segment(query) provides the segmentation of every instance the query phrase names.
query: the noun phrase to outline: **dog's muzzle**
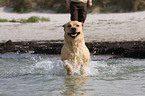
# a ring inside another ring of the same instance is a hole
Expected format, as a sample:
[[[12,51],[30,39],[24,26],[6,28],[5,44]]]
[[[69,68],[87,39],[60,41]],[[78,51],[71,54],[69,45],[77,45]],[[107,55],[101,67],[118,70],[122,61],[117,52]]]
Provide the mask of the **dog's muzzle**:
[[[68,35],[74,39],[80,34],[80,32],[76,32],[76,28],[71,28],[71,33],[68,33]]]

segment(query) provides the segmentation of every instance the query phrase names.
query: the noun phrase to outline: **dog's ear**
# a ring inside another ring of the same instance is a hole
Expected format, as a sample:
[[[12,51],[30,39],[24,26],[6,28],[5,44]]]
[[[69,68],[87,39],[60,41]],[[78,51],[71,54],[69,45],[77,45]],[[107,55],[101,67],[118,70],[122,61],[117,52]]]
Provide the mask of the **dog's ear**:
[[[65,25],[66,25],[65,23],[62,27],[64,28],[65,31]]]
[[[64,27],[64,29],[66,24],[65,24],[61,26]]]

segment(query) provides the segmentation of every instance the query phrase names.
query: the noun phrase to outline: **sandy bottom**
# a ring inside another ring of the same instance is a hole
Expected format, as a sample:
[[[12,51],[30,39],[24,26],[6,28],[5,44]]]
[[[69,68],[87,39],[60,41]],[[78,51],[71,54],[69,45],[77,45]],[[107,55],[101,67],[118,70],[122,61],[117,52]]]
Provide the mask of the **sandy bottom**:
[[[141,11],[143,12],[126,13],[122,13],[102,14],[88,14],[88,16],[84,26],[85,41],[88,42],[93,42],[91,41],[100,42],[111,42],[118,41],[116,42],[123,41],[144,41],[145,39],[145,11]],[[42,12],[35,12],[22,14],[14,13],[9,11],[4,8],[0,8],[0,19],[10,19],[8,20],[15,19],[25,19],[31,16],[48,17],[49,17],[51,21],[49,22],[29,23],[21,24],[23,23],[0,23],[0,42],[5,42],[9,40],[16,41],[31,41],[50,40],[63,40],[63,37],[64,33],[62,25],[66,23],[70,20],[70,15],[68,14],[61,14]]]

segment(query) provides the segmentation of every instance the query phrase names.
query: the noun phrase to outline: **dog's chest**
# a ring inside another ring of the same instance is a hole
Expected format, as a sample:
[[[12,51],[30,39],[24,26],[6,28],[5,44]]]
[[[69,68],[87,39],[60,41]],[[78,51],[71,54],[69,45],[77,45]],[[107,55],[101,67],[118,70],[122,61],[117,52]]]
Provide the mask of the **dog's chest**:
[[[72,52],[72,57],[77,59],[80,60],[85,58],[86,48],[86,46],[78,46],[73,48],[71,54]]]

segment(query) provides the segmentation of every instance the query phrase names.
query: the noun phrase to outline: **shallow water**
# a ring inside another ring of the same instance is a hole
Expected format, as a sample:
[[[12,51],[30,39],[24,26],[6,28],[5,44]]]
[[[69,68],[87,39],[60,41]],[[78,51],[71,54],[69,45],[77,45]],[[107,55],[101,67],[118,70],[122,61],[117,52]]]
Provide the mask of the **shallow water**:
[[[90,72],[88,69],[87,75],[86,77],[82,77],[77,75],[75,76],[67,76],[66,73],[65,69],[64,69],[61,61],[60,60],[60,55],[52,55],[28,54],[30,53],[22,54],[9,53],[7,54],[0,54],[0,96],[144,96],[145,92],[145,82],[144,84],[145,76],[145,59],[141,59],[121,58],[112,59],[111,60],[112,56],[102,55],[96,56],[92,56],[90,62],[89,61],[89,66]]]

